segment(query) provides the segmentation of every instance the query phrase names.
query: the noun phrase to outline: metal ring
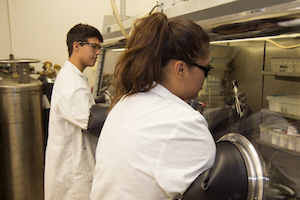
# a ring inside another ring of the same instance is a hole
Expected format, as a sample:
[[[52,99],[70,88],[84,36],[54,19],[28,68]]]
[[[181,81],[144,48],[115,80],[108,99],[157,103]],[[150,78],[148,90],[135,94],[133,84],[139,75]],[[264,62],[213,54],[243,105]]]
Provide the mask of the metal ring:
[[[14,64],[17,63],[37,63],[41,61],[37,59],[18,58],[14,59],[13,60],[0,58],[0,63]]]
[[[228,141],[235,145],[239,150],[245,162],[246,167],[248,176],[248,195],[247,200],[263,200],[264,198],[264,191],[265,187],[269,185],[269,180],[265,175],[267,174],[263,160],[261,156],[250,141],[247,138],[240,134],[236,133],[230,133],[226,135],[225,135],[218,140],[217,143],[223,141]]]

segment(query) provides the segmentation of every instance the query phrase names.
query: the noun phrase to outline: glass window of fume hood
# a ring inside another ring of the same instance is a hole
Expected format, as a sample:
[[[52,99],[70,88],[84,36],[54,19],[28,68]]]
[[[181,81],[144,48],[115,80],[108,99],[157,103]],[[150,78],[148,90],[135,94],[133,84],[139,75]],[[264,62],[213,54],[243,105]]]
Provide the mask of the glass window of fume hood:
[[[225,134],[232,132],[236,132],[244,135],[253,143],[262,156],[266,169],[266,176],[269,180],[269,187],[268,191],[274,191],[273,196],[268,199],[276,199],[274,196],[280,196],[284,199],[300,199],[300,193],[300,122],[300,48],[281,48],[267,41],[251,41],[243,40],[238,42],[218,43],[212,43],[212,52],[211,65],[218,65],[213,70],[218,69],[208,76],[202,90],[199,93],[197,100],[202,105],[207,105],[200,110],[207,120],[211,131],[216,141]],[[283,46],[290,46],[300,43],[299,39],[285,38],[272,40]],[[243,117],[239,116],[236,106],[234,89],[232,81],[237,84],[239,103],[244,107],[243,112]]]
[[[97,98],[101,97],[105,98],[101,101],[105,103],[110,103],[111,99],[111,98],[114,94],[115,93],[112,86],[112,80],[115,67],[118,56],[122,53],[123,49],[121,48],[115,49],[117,48],[106,48],[102,50],[101,58],[101,62],[98,63],[96,75],[99,78],[96,78],[94,86],[94,90],[93,93],[96,98]]]

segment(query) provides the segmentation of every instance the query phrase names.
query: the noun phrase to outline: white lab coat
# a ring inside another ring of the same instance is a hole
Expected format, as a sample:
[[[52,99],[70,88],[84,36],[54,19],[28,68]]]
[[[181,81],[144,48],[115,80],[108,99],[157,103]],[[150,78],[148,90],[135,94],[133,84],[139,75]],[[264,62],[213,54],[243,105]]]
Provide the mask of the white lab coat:
[[[90,113],[89,109],[95,102],[87,83],[86,79],[83,75],[81,71],[70,62],[66,61],[59,73],[54,85],[52,94],[49,124],[49,133],[46,152],[45,175],[45,200],[85,200],[89,199],[89,194],[91,189],[92,179],[95,161],[95,149],[97,141],[82,133],[82,129],[87,129],[87,126]]]
[[[207,169],[213,166],[216,150],[214,141],[207,127],[207,122],[201,114],[181,99],[174,95],[161,85],[157,85],[155,88],[148,92],[142,92],[125,98],[119,101],[111,111],[108,116],[101,132],[96,151],[96,163],[93,184],[90,199],[95,200],[105,199],[114,200],[160,200],[180,198],[195,179],[203,172]]]

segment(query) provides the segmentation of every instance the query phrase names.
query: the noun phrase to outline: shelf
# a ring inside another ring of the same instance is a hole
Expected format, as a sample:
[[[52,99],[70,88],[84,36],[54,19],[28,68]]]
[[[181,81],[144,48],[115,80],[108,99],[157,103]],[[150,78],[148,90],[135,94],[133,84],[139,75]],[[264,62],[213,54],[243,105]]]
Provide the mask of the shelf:
[[[281,76],[296,77],[300,77],[300,73],[298,72],[276,72],[276,73],[272,71],[262,71],[262,73],[261,71],[262,75],[271,75],[275,76],[273,75]]]
[[[300,82],[300,73],[298,72],[275,72],[277,73],[270,71],[261,71],[262,75],[275,76],[275,79],[282,80],[291,81]]]
[[[272,144],[268,142],[263,141],[259,139],[258,139],[255,141],[259,144],[271,147],[272,148],[279,150],[283,152],[285,152],[293,155],[298,156],[300,157],[300,152],[299,152],[292,150],[282,147],[281,147],[277,145]]]
[[[276,114],[282,116],[282,117],[291,119],[300,120],[300,116],[296,115],[292,115],[287,113],[278,112],[269,110],[270,109],[261,109],[262,114],[263,113],[272,114]]]

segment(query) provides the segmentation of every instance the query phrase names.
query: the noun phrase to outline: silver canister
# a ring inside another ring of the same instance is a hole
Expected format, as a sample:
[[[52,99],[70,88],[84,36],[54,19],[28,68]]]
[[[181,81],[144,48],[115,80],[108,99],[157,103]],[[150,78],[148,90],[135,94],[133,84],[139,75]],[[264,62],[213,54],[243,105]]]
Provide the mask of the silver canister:
[[[43,181],[44,159],[44,135],[42,125],[42,83],[38,80],[29,77],[28,70],[30,60],[16,60],[14,61],[6,61],[10,63],[13,62],[17,65],[23,65],[18,69],[22,72],[21,79],[8,76],[0,81],[0,162],[1,166],[0,175],[0,199],[11,200],[38,200],[43,199]],[[5,61],[0,59],[0,63]]]

